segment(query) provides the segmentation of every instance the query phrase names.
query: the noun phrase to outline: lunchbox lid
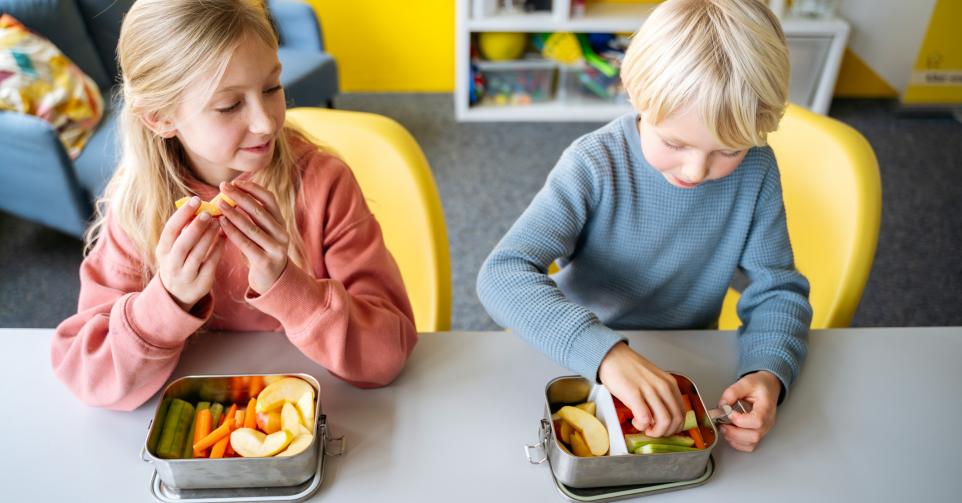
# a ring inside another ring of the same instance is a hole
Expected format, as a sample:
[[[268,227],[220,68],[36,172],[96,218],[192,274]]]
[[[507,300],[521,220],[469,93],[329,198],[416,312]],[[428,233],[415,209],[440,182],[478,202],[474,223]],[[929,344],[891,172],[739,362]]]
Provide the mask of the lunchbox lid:
[[[694,479],[674,482],[598,488],[571,488],[560,482],[554,475],[552,470],[552,479],[560,493],[569,501],[598,503],[615,501],[694,487],[704,484],[714,474],[714,460],[710,454],[704,474]]]

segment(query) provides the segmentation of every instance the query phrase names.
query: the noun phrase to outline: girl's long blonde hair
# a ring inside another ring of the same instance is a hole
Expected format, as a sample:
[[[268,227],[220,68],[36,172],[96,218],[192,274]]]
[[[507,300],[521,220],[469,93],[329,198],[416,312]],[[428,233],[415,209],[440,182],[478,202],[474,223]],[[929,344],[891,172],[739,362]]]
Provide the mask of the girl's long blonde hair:
[[[104,230],[106,213],[116,221],[141,253],[143,282],[147,283],[156,270],[155,249],[165,223],[174,210],[176,199],[192,194],[184,178],[191,175],[185,152],[177,137],[165,139],[147,127],[141,118],[147,114],[172,113],[189,87],[198,84],[207,85],[211,93],[226,69],[231,53],[246,35],[254,36],[276,50],[279,42],[261,0],[138,0],[124,18],[117,50],[121,70],[123,107],[120,111],[118,132],[121,150],[119,164],[96,208],[96,218],[86,235],[86,251],[90,250]],[[300,185],[300,177],[289,141],[297,132],[286,124],[279,133],[271,164],[253,174],[252,179],[275,194],[290,237],[290,258],[300,266],[309,266],[296,220],[296,195]]]
[[[647,113],[649,122],[657,123],[667,116],[689,105],[695,106],[705,123],[723,144],[734,147],[760,146],[767,143],[767,133],[776,130],[788,102],[789,66],[788,49],[780,22],[761,0],[667,0],[656,7],[634,37],[627,51],[621,70],[622,79],[636,111]]]

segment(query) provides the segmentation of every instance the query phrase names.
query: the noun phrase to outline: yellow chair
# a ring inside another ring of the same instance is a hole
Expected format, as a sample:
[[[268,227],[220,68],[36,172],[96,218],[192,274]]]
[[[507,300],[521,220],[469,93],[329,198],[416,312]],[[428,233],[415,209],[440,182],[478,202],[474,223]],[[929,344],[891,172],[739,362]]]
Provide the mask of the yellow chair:
[[[777,131],[768,136],[780,169],[788,229],[797,267],[809,280],[811,285],[810,301],[813,308],[812,329],[848,327],[862,294],[874,258],[879,232],[881,208],[881,187],[877,160],[871,147],[862,135],[852,128],[838,121],[792,105],[788,109]],[[725,330],[736,329],[740,324],[735,309],[739,294],[729,289],[719,320],[719,328]]]
[[[369,207],[381,226],[386,245],[398,264],[413,308],[417,330],[421,332],[445,331],[451,328],[451,282],[450,259],[445,223],[440,198],[427,160],[415,140],[403,126],[386,117],[368,113],[312,108],[299,108],[287,111],[288,121],[323,146],[331,149],[350,166],[364,194]]]

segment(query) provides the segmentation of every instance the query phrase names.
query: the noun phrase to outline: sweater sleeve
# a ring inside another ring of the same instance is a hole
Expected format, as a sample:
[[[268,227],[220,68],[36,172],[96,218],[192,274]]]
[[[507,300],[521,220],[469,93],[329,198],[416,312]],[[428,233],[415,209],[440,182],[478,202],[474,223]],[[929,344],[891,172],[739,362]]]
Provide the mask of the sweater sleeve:
[[[323,261],[329,278],[316,278],[291,262],[272,287],[260,295],[248,289],[247,300],[252,306],[280,321],[290,341],[306,355],[342,379],[358,387],[367,388],[388,385],[400,373],[417,340],[412,309],[397,265],[384,244],[379,224],[368,208],[356,180],[345,166],[327,166],[339,171],[328,193],[321,255],[311,259]]]
[[[773,159],[762,186],[755,209],[752,224],[739,265],[749,280],[736,308],[743,325],[738,330],[739,376],[764,369],[778,377],[784,387],[779,402],[783,401],[798,375],[807,352],[807,337],[812,315],[812,309],[808,300],[809,284],[806,278],[796,270],[787,228],[779,175]]]
[[[212,302],[209,295],[200,301],[190,313],[185,312],[171,297],[156,275],[143,287],[139,261],[124,233],[108,216],[105,229],[94,248],[82,263],[80,272],[81,284],[77,313],[64,321],[57,327],[51,349],[51,358],[54,374],[82,401],[91,405],[120,410],[132,410],[145,402],[163,386],[175,367],[186,339],[204,323],[212,311]]]
[[[571,256],[574,252],[578,238],[587,222],[600,192],[600,183],[587,161],[580,156],[574,148],[569,148],[563,155],[532,202],[494,249],[482,265],[477,281],[478,297],[496,323],[515,331],[525,340],[563,366],[595,382],[600,363],[614,345],[625,339],[604,325],[595,314],[586,308],[570,301],[547,274],[548,266],[558,258]]]

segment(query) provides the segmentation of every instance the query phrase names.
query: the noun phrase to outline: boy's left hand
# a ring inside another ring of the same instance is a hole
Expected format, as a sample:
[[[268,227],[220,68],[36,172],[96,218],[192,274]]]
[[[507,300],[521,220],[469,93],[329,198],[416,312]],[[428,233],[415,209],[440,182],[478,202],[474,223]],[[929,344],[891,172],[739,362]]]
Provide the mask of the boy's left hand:
[[[222,182],[219,189],[237,203],[236,208],[221,200],[218,206],[224,216],[220,221],[227,237],[247,258],[249,266],[249,286],[259,294],[263,294],[275,283],[287,265],[290,239],[274,195],[269,191],[254,182],[242,180],[228,183]]]
[[[752,410],[747,414],[733,412],[730,417],[732,424],[721,425],[720,429],[726,440],[734,449],[746,452],[752,452],[775,423],[777,401],[781,390],[781,381],[772,373],[765,371],[757,371],[744,376],[724,391],[719,401],[719,405],[724,403],[733,404],[739,399],[752,403]]]

